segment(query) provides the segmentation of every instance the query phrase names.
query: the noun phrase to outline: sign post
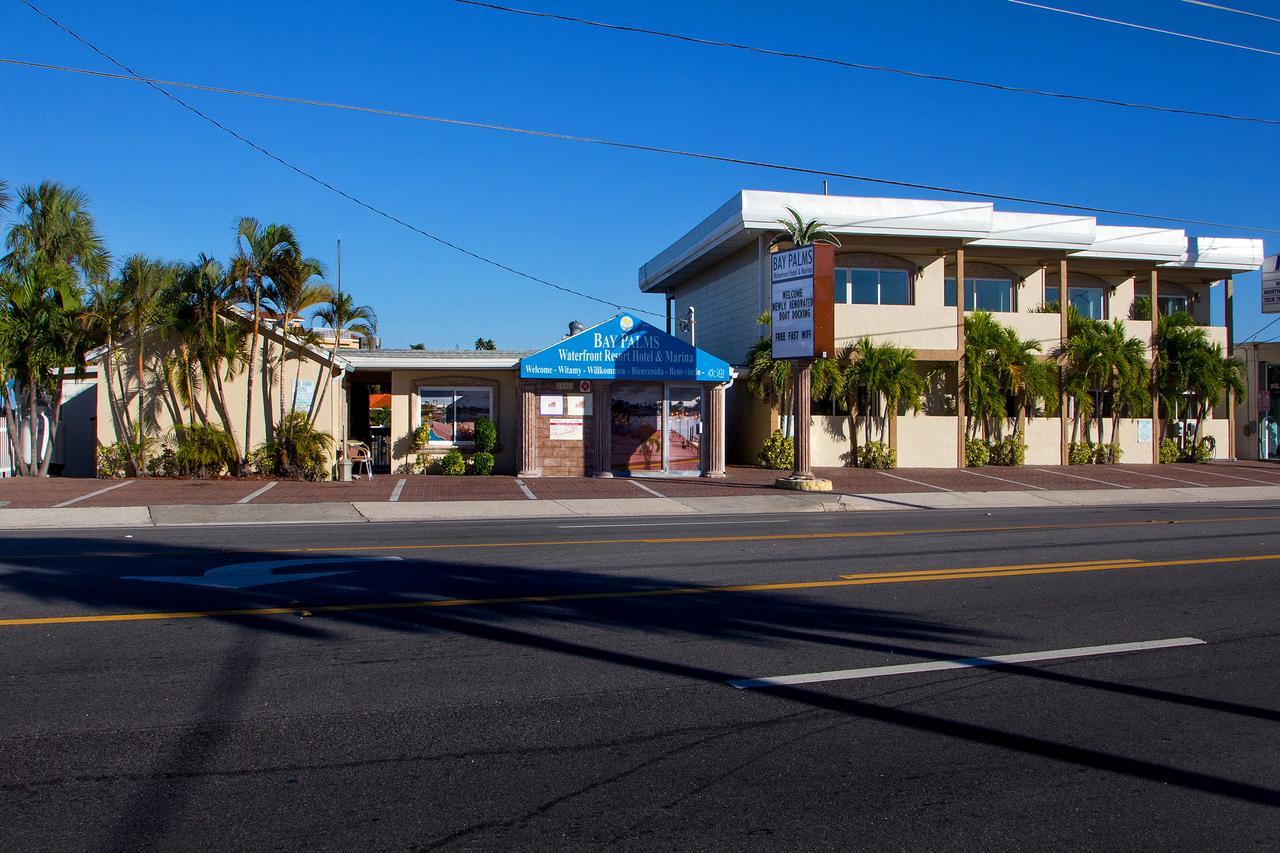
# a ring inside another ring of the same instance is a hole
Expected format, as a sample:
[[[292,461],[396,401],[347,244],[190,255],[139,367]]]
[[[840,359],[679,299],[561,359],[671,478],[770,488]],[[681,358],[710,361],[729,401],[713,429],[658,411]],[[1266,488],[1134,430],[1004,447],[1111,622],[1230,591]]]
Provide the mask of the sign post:
[[[792,475],[775,482],[778,487],[807,491],[831,491],[831,481],[815,477],[812,471],[810,442],[811,422],[811,367],[814,359],[834,355],[834,246],[827,244],[810,244],[771,254],[771,337],[773,358],[789,360],[792,364],[794,461]]]
[[[1263,314],[1280,313],[1280,254],[1267,257],[1262,267],[1261,300],[1261,310]]]

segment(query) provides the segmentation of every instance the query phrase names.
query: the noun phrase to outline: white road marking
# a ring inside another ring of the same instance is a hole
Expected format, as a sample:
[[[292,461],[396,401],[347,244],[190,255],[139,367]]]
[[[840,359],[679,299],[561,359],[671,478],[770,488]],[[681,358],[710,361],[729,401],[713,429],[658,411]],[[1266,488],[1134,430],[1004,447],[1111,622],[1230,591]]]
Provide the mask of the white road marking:
[[[406,479],[400,479],[394,488],[389,498],[389,502],[398,502],[400,498],[403,489],[406,484]]]
[[[268,585],[306,580],[335,575],[351,573],[356,570],[314,572],[276,575],[274,569],[306,565],[322,565],[396,561],[403,561],[401,556],[379,556],[372,557],[308,558],[250,562],[215,567],[198,576],[123,576],[121,580],[131,580],[159,582],[224,589],[243,589]]]
[[[1108,481],[1068,473],[1054,469],[1035,469],[1043,472],[1098,483],[1116,488],[1128,489],[1133,487]]]
[[[1142,476],[1182,483],[1194,486],[1203,487],[1209,487],[1204,484],[1187,480],[1160,475],[1152,474],[1140,471],[1128,470],[1126,473]]]
[[[657,491],[633,479],[627,480],[640,489],[654,496],[661,498],[665,496]]]
[[[537,496],[526,486],[522,480],[516,478],[515,483],[529,500],[538,500]]]
[[[882,470],[877,472],[891,478],[911,483],[946,492],[951,492],[955,490],[944,487],[934,485],[892,474],[886,472]]]
[[[249,494],[237,501],[238,504],[245,504],[249,503],[259,496],[273,488],[279,481],[271,481],[262,487]]]
[[[6,500],[0,500],[0,507],[4,507],[8,505],[12,501]]]
[[[79,502],[129,485],[135,481],[129,480],[91,492],[87,494],[55,504],[53,508],[59,508],[71,506]]]
[[[1038,490],[1045,490],[1044,487],[1037,486],[1032,484],[1024,483],[966,469],[959,469],[964,473],[1021,486],[1027,488]]]
[[[1225,478],[1242,481],[1270,485],[1276,485],[1278,481],[1272,480],[1263,480],[1252,478],[1242,477],[1234,475],[1228,475],[1205,470],[1196,472],[1204,475]]]
[[[693,521],[638,523],[604,524],[587,524],[557,525],[557,529],[601,529],[659,527],[680,526],[713,526],[728,525],[780,523],[785,519],[773,518],[769,519],[761,519],[722,521]]]
[[[732,680],[726,682],[737,689],[748,689],[880,677],[967,668],[974,668],[1130,652],[1206,644],[1202,639],[1188,637],[1175,638],[994,656],[864,668],[803,674]]]

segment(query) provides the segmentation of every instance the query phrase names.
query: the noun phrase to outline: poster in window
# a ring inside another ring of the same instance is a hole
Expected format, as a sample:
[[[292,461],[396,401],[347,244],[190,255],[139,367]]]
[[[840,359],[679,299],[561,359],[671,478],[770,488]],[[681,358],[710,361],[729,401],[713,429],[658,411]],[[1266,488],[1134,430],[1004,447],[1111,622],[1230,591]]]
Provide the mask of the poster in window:
[[[564,403],[564,397],[561,395],[544,395],[539,396],[539,413],[544,416],[558,416],[565,414]]]
[[[552,441],[583,441],[583,420],[579,418],[552,418],[549,423],[549,436]]]
[[[592,398],[588,395],[567,395],[564,414],[575,417],[588,416],[592,415]]]
[[[1137,443],[1148,444],[1152,443],[1152,431],[1153,427],[1151,419],[1139,419],[1136,421]]]

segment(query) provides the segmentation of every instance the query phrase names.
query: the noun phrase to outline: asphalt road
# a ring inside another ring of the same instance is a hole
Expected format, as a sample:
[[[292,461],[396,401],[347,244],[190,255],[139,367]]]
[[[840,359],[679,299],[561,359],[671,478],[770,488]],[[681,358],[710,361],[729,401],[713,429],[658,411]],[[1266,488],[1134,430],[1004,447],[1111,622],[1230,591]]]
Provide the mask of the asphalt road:
[[[765,518],[593,520],[453,524],[215,527],[10,535],[0,538],[0,850],[850,849],[1275,850],[1280,840],[1280,507],[1204,506],[800,515]],[[845,671],[1038,652],[1045,659],[924,671]],[[739,689],[729,681],[800,675],[796,683]],[[1095,647],[1150,643],[1123,653]]]

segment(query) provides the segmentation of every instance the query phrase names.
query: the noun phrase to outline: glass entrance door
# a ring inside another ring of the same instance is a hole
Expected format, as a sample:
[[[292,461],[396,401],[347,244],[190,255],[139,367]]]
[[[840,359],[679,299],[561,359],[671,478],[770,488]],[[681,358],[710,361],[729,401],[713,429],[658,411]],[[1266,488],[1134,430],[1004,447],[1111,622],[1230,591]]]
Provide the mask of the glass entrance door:
[[[702,388],[697,385],[664,384],[659,382],[616,382],[612,389],[611,420],[611,461],[614,472],[634,475],[665,474],[700,475],[703,469]]]
[[[664,435],[666,448],[666,469],[669,473],[700,474],[702,470],[702,403],[700,386],[694,385],[686,386],[668,385],[666,396],[666,422]]]

